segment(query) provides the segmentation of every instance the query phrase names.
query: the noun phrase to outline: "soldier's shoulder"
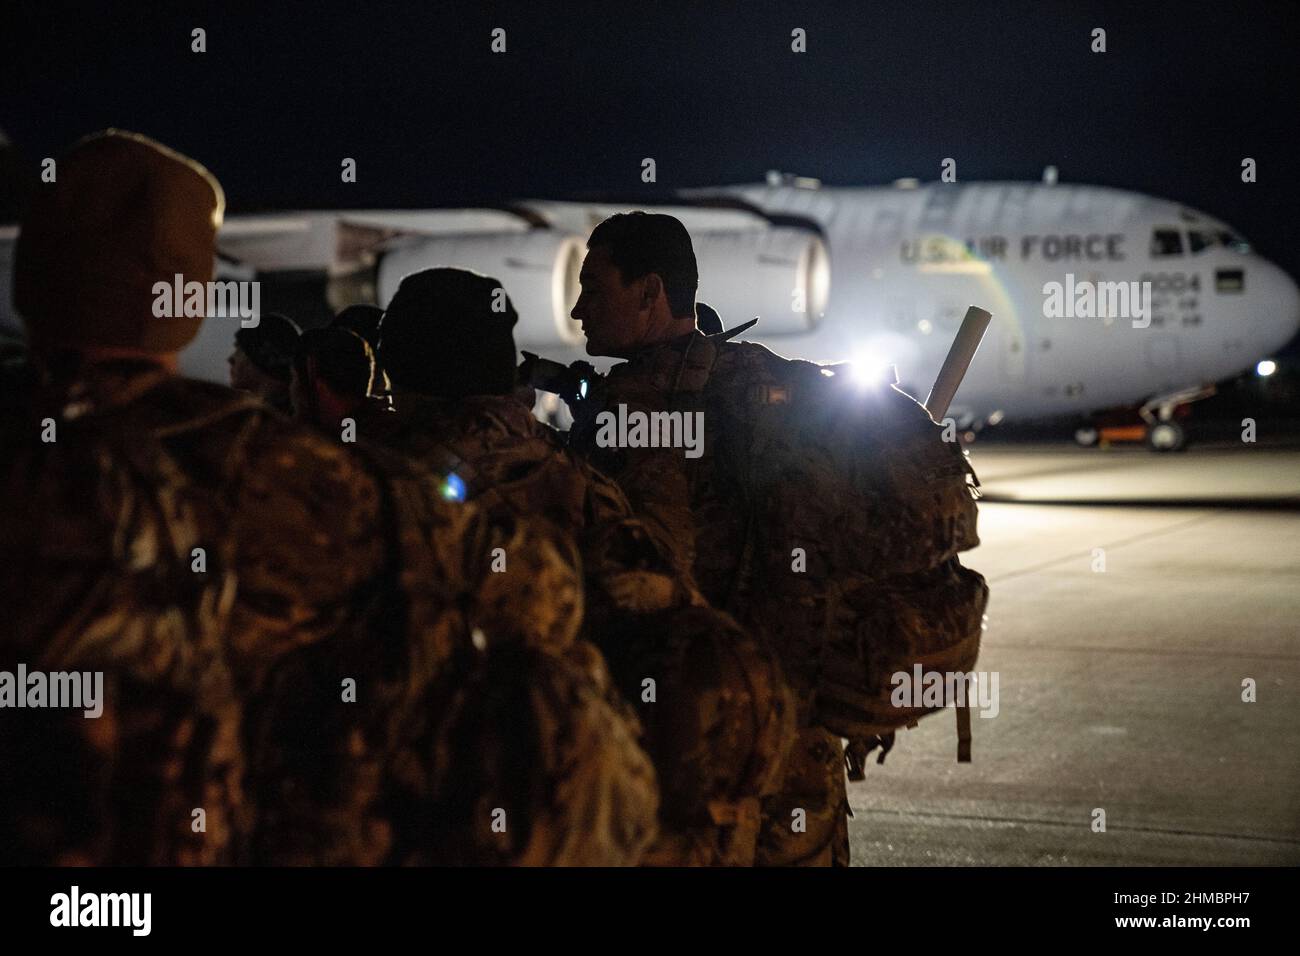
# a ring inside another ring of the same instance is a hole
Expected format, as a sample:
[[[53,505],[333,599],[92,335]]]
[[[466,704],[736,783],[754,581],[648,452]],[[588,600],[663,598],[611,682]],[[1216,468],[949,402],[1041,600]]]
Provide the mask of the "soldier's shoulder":
[[[462,402],[462,409],[458,417],[458,433],[468,436],[477,436],[485,446],[528,442],[545,439],[544,427],[534,416],[530,407],[512,395],[493,395],[480,397]]]
[[[410,492],[422,502],[428,495],[429,484],[417,478],[405,483],[401,477],[413,466],[403,458],[360,443],[349,444],[318,434],[278,415],[266,415],[246,424],[246,435],[230,448],[228,497],[231,503],[231,524],[227,530],[239,558],[246,595],[257,595],[267,609],[326,605],[382,571],[401,529],[393,526],[394,509]]]
[[[626,361],[613,366],[598,382],[592,392],[597,393],[603,392],[607,394],[653,389],[657,385],[652,365],[646,361]]]
[[[766,383],[779,380],[796,373],[798,366],[806,364],[785,358],[758,343],[745,341],[739,342],[728,341],[718,344],[718,355],[715,363],[713,377],[721,381],[741,379]]]
[[[271,494],[296,496],[337,502],[339,506],[351,501],[371,499],[375,495],[376,475],[383,472],[383,465],[404,470],[411,466],[398,456],[370,450],[370,446],[363,452],[276,414],[262,416],[249,431],[243,452],[247,479],[256,479]]]
[[[297,457],[309,462],[346,460],[347,456],[338,443],[287,417],[251,395],[213,383],[173,377],[152,388],[136,406],[136,413],[149,419],[155,433],[161,438],[181,440],[190,433],[210,436],[213,440],[242,446],[231,449],[232,453],[244,456],[250,464],[271,457],[284,459],[287,466],[289,457]]]
[[[643,349],[628,360],[612,367],[601,383],[607,406],[621,401],[632,407],[639,405],[658,407],[664,398],[682,387],[682,372],[688,361],[695,366],[710,365],[711,346],[706,337],[694,332],[692,335]]]
[[[253,414],[278,415],[256,397],[219,384],[172,375],[161,378],[132,404],[132,410],[137,414],[152,419],[156,426],[172,433],[208,428],[228,417],[246,417]]]
[[[574,474],[575,479],[582,482],[594,513],[601,518],[627,518],[632,516],[632,508],[625,494],[615,480],[593,465],[564,450],[564,461]]]
[[[213,383],[173,378],[152,389],[146,398],[147,407],[136,412],[148,417],[151,428],[185,470],[205,481],[217,478],[267,528],[311,529],[315,538],[332,537],[341,525],[356,531],[377,521],[380,491],[375,468],[368,459],[335,440],[280,414],[254,397]]]

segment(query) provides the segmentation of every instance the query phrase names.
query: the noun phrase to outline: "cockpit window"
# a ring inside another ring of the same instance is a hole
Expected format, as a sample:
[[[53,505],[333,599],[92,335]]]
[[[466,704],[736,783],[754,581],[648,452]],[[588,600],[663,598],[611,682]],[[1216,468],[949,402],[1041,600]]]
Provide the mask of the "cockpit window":
[[[1246,253],[1250,251],[1250,246],[1244,239],[1227,231],[1219,231],[1218,235],[1220,240],[1224,246],[1237,252]]]
[[[1192,254],[1200,253],[1206,249],[1222,246],[1237,252],[1246,253],[1250,251],[1249,244],[1240,237],[1226,230],[1202,230],[1190,229],[1187,234],[1189,248]]]
[[[1182,237],[1180,232],[1175,229],[1156,229],[1153,233],[1151,248],[1152,257],[1183,255]]]

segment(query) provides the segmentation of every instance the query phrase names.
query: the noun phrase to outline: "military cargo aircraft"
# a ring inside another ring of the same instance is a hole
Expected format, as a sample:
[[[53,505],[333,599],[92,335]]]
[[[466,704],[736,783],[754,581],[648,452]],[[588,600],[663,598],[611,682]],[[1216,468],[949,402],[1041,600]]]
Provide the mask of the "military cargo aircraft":
[[[652,205],[625,198],[601,202],[523,201],[487,208],[386,211],[317,211],[228,217],[219,235],[219,276],[299,289],[334,311],[354,302],[386,303],[405,274],[438,264],[471,268],[500,278],[519,312],[518,346],[563,361],[585,356],[583,335],[568,313],[576,299],[585,238],[595,224],[614,212],[644,207],[677,215],[691,232],[700,266],[700,295],[732,326],[758,315],[760,322],[744,336],[788,356],[871,369],[893,364],[903,389],[923,398],[970,303],[994,313],[992,324],[949,413],[963,429],[1008,419],[1078,416],[1123,406],[1139,407],[1156,450],[1182,446],[1179,407],[1268,358],[1300,329],[1300,289],[1282,269],[1257,255],[1231,225],[1177,202],[1108,187],[1059,183],[1050,169],[1042,182],[926,183],[903,179],[885,187],[824,187],[814,180],[771,172],[762,184],[683,190],[669,202]],[[233,328],[216,320],[182,356],[183,372],[224,381]],[[0,232],[0,267],[8,283],[7,252],[15,231]],[[7,288],[0,306],[0,324],[16,325]],[[1096,431],[1084,425],[1075,437],[1095,441]]]

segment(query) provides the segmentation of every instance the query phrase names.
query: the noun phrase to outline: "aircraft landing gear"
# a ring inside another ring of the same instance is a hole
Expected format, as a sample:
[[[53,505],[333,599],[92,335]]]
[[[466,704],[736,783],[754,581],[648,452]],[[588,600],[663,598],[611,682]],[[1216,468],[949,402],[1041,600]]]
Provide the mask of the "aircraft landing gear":
[[[1151,399],[1138,410],[1147,427],[1147,444],[1152,451],[1167,452],[1185,450],[1187,441],[1185,429],[1174,417],[1179,408],[1215,394],[1215,385],[1187,389]]]
[[[1186,435],[1182,426],[1173,420],[1157,422],[1148,429],[1148,445],[1152,450],[1160,452],[1169,452],[1183,450],[1186,446]]]
[[[1116,443],[1145,443],[1150,450],[1156,452],[1171,452],[1186,449],[1189,436],[1184,421],[1188,417],[1190,404],[1215,394],[1215,386],[1209,385],[1184,389],[1151,398],[1137,409],[1138,421],[1134,421],[1132,408],[1120,408],[1098,413],[1097,417],[1080,421],[1073,434],[1074,442],[1083,447],[1098,447],[1105,449]]]

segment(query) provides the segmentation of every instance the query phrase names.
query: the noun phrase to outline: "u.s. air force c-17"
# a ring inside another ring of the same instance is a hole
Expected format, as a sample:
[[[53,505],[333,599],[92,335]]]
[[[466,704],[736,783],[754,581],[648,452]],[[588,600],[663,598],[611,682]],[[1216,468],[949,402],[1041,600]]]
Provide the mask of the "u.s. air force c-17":
[[[1141,406],[1155,448],[1179,446],[1183,439],[1172,409],[1265,360],[1300,328],[1300,291],[1286,272],[1256,254],[1234,228],[1213,217],[1175,202],[1115,188],[1057,183],[1051,174],[1041,183],[928,183],[904,180],[882,187],[824,187],[812,180],[772,173],[760,184],[682,191],[668,203],[524,201],[487,208],[287,213],[228,217],[219,235],[220,275],[306,291],[337,309],[357,301],[386,303],[404,275],[425,267],[452,264],[500,278],[521,316],[515,338],[520,347],[564,361],[585,356],[582,332],[571,318],[586,235],[603,217],[633,208],[656,209],[680,217],[692,234],[700,269],[699,298],[716,308],[731,326],[758,315],[760,323],[745,335],[784,355],[831,363],[850,361],[866,375],[892,363],[904,390],[923,399],[969,304],[987,309],[995,318],[949,412],[962,427],[1009,419],[1075,416],[1118,406]],[[233,329],[211,321],[182,358],[183,372],[222,381]]]

